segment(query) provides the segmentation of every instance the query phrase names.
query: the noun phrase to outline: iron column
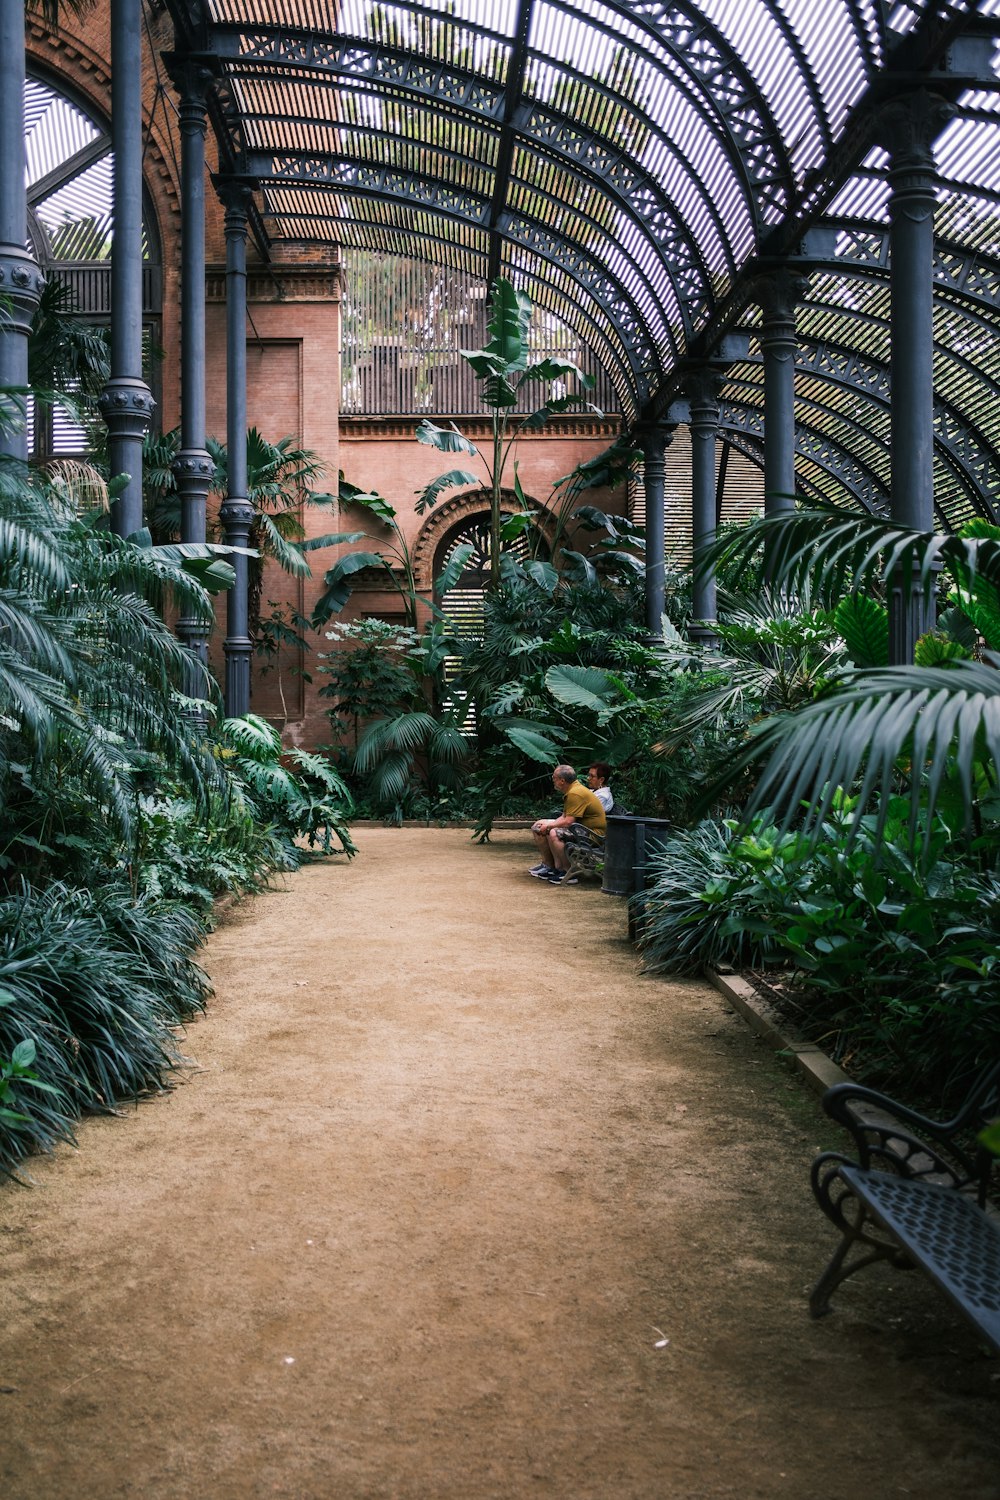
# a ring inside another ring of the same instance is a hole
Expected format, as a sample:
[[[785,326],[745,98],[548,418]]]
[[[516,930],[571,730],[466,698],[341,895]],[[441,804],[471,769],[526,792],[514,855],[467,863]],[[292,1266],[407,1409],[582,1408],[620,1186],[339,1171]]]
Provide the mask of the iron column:
[[[655,422],[642,425],[639,434],[644,457],[643,464],[645,500],[645,595],[647,631],[651,640],[660,640],[665,599],[665,451],[673,436],[676,424]]]
[[[226,544],[246,549],[255,513],[247,498],[246,367],[246,251],[247,217],[254,184],[251,179],[237,177],[215,179],[216,189],[225,208],[226,271],[228,493],[219,511]],[[237,577],[227,596],[227,630],[225,642],[225,710],[228,717],[241,717],[250,711],[251,658],[254,645],[249,636],[248,595],[248,556],[237,552],[229,558]]]
[[[127,538],[143,525],[142,444],[149,429],[155,403],[142,375],[142,129],[140,8],[131,0],[111,0],[113,195],[113,235],[111,265],[110,377],[98,402],[108,428],[111,475],[128,474],[128,483],[114,502],[111,518],[112,531]]]
[[[943,100],[920,90],[886,107],[882,136],[889,152],[891,388],[891,510],[894,521],[921,531],[934,530],[933,482],[933,319],[935,170],[933,142],[955,110]],[[912,663],[916,639],[934,625],[935,607],[915,582],[908,603],[900,587],[890,590],[890,663]]]
[[[182,542],[205,543],[207,498],[214,464],[205,448],[206,430],[205,369],[205,140],[207,125],[206,95],[212,72],[197,57],[180,57],[175,54],[166,60],[180,97],[182,229],[181,286],[181,447],[173,466],[181,503]],[[206,623],[198,617],[183,615],[176,624],[180,638],[204,664],[207,660]],[[192,697],[203,696],[200,685],[191,692]]]
[[[803,277],[786,268],[777,267],[757,280],[757,300],[762,310],[762,325],[759,338],[764,371],[764,467],[765,513],[769,515],[795,508],[795,435],[794,382],[796,349],[795,307],[804,285]]]
[[[719,414],[719,375],[712,371],[704,371],[692,377],[688,383],[692,453],[692,533],[694,561],[697,565],[700,550],[714,540],[716,532],[716,474],[715,453]],[[707,646],[715,646],[719,640],[714,627],[716,619],[716,590],[714,572],[700,573],[696,571],[693,578],[692,623],[689,629],[690,638]]]
[[[40,268],[25,248],[27,221],[24,98],[25,70],[25,13],[23,0],[0,0],[0,304],[0,387],[25,387],[28,382],[28,337],[44,281]],[[0,452],[26,459],[28,451],[27,429],[12,433],[0,433]]]

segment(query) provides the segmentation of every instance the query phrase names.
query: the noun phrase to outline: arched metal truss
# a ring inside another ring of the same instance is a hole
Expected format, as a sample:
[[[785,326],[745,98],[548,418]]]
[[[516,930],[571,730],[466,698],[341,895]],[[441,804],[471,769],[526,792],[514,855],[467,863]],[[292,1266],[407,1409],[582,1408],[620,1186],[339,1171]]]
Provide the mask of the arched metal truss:
[[[807,230],[823,224],[838,231],[834,257],[814,265],[799,315],[798,479],[807,494],[849,494],[879,509],[889,491],[887,185],[880,121],[887,103],[916,87],[947,100],[954,114],[935,147],[940,186],[936,225],[935,459],[938,509],[953,524],[973,513],[994,516],[1000,464],[1000,144],[1000,0],[205,0],[167,0],[181,48],[205,56],[216,76],[210,110],[223,169],[248,172],[260,181],[254,226],[264,249],[282,240],[313,240],[437,259],[486,280],[504,273],[575,331],[609,373],[628,421],[659,417],[682,391],[686,371],[732,330],[758,336],[751,290],[761,262],[795,252]],[[723,397],[734,444],[756,457],[763,382],[759,358],[736,367]]]

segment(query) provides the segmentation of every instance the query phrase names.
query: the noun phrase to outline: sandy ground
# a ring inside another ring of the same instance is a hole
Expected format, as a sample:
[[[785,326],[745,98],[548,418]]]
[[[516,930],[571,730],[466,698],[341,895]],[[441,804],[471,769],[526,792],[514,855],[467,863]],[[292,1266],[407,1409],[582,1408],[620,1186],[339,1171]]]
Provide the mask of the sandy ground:
[[[833,1317],[811,1324],[804,1295],[835,1243],[807,1188],[810,1157],[832,1139],[815,1102],[705,985],[644,978],[626,939],[623,906],[591,886],[555,890],[527,877],[527,836],[509,831],[477,848],[464,831],[363,829],[357,861],[310,868],[232,913],[205,950],[218,995],[185,1044],[198,1067],[179,1088],[117,1118],[85,1123],[79,1145],[33,1167],[35,1188],[0,1188],[0,1490],[5,1500],[264,1500],[489,1500],[525,1496],[563,1500],[772,1500],[995,1499],[1000,1495],[999,1368],[921,1278],[875,1268],[841,1290]]]

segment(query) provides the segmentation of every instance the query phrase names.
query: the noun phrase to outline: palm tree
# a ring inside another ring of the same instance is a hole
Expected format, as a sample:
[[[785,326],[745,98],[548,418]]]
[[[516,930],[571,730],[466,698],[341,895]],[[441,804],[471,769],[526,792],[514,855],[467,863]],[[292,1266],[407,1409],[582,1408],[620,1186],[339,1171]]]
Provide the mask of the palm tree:
[[[911,833],[922,829],[949,792],[967,829],[980,822],[1000,784],[1000,672],[1000,639],[986,639],[978,659],[951,659],[938,666],[905,665],[845,670],[814,702],[762,722],[730,768],[727,783],[751,765],[766,760],[749,810],[771,803],[788,826],[803,811],[804,832],[815,840],[841,790],[860,786],[853,816],[858,819],[876,796],[879,800],[878,832],[883,827],[892,793],[909,799]],[[831,598],[859,595],[872,583],[932,594],[943,569],[956,581],[952,595],[959,617],[980,621],[1000,617],[1000,530],[988,535],[939,534],[914,531],[885,520],[828,506],[767,517],[702,555],[700,566],[710,566],[721,557],[735,564],[747,563],[766,546],[773,586],[791,591],[808,590]]]
[[[258,636],[265,564],[270,559],[293,577],[309,577],[311,571],[301,545],[306,535],[301,516],[303,505],[334,506],[335,496],[310,487],[324,472],[323,462],[313,451],[300,447],[288,436],[271,443],[254,427],[247,431],[247,497],[256,512],[247,545],[259,555],[250,559],[248,587],[249,634],[254,639]],[[180,526],[180,508],[172,466],[180,445],[179,428],[162,435],[150,435],[144,443],[144,475],[147,521],[158,541],[177,536]],[[205,443],[214,465],[210,490],[220,498],[228,494],[228,454],[225,444],[210,436]],[[311,547],[327,545],[322,538]]]
[[[271,443],[254,426],[247,430],[247,498],[256,513],[247,544],[259,554],[250,560],[248,609],[250,638],[255,639],[258,632],[265,562],[272,560],[293,577],[309,577],[311,571],[300,546],[306,535],[301,516],[303,505],[332,507],[336,504],[333,494],[311,488],[312,482],[324,475],[324,463],[313,451],[300,447],[288,436]],[[211,489],[223,497],[228,491],[228,455],[223,444],[209,437],[206,446],[216,466]]]
[[[215,774],[207,749],[193,735],[183,710],[182,687],[195,673],[206,698],[214,692],[209,678],[163,622],[161,612],[168,601],[206,621],[212,616],[209,596],[196,580],[153,548],[117,539],[106,530],[101,509],[81,516],[66,479],[57,487],[42,473],[12,458],[0,458],[0,785],[7,808],[4,826],[5,844],[11,840],[10,799],[39,802],[36,782],[56,789],[68,778],[82,779],[108,822],[127,838],[131,826],[133,769],[146,757],[162,757],[201,798]],[[59,817],[57,792],[40,811],[44,825]]]

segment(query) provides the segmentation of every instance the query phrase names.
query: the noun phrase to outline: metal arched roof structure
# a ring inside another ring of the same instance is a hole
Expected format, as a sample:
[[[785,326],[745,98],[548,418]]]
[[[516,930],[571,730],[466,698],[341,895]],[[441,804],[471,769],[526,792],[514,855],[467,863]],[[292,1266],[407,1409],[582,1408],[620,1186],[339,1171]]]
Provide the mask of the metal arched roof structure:
[[[917,87],[947,101],[952,117],[939,138],[935,334],[935,478],[938,510],[953,524],[974,513],[992,515],[1000,484],[1000,70],[996,64],[999,0],[383,0],[167,0],[181,49],[201,56],[215,73],[210,111],[223,169],[248,174],[260,183],[253,224],[259,243],[311,240],[440,260],[486,279],[505,274],[576,331],[611,375],[627,420],[660,416],[683,387],[686,372],[730,331],[749,335],[751,356],[733,367],[722,391],[723,417],[737,446],[756,455],[764,394],[752,285],[762,266],[797,252],[808,229],[828,227],[833,250],[813,268],[799,318],[798,467],[804,490],[879,508],[889,497],[887,185],[880,121],[887,103]]]

